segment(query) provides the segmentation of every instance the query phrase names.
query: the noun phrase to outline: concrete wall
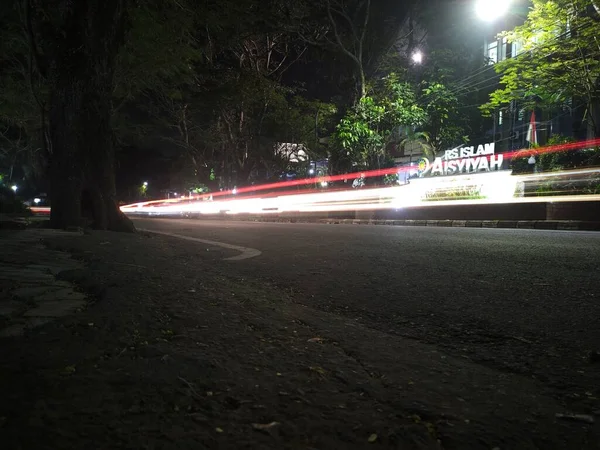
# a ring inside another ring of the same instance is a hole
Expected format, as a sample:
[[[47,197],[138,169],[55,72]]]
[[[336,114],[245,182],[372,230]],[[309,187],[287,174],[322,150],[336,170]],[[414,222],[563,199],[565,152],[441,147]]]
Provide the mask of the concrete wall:
[[[563,202],[559,203],[537,202],[538,203],[477,205],[445,206],[441,204],[427,207],[405,208],[397,210],[362,211],[319,213],[293,213],[281,214],[280,217],[293,218],[322,218],[355,219],[412,220],[567,220],[600,221],[600,202]]]

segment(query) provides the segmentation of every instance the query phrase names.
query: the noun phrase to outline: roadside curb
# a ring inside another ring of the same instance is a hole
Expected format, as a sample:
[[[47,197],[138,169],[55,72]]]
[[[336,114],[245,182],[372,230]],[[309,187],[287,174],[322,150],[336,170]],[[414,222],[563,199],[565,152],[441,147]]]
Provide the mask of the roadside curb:
[[[16,216],[6,215],[0,214],[0,229],[11,230],[22,230],[30,228],[41,228],[48,219],[46,218],[40,218],[33,216]]]
[[[278,218],[253,217],[243,218],[239,217],[235,220],[261,222],[301,223],[339,224],[352,225],[372,225],[405,226],[444,227],[481,228],[494,228],[556,230],[585,231],[600,231],[600,222],[579,221],[575,220],[485,220],[399,220],[365,219],[307,218],[296,218],[292,217],[288,218],[276,217]]]

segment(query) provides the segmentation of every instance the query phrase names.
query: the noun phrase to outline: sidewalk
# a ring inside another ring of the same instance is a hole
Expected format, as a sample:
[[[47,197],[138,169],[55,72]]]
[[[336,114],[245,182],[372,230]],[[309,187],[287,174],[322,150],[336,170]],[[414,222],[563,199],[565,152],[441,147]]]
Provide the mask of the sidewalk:
[[[58,280],[54,276],[63,272],[84,268],[83,263],[73,260],[67,253],[48,250],[40,239],[74,235],[69,233],[52,230],[37,229],[23,232],[6,232],[0,235],[0,282],[2,286],[0,293],[0,337],[19,336],[29,329],[39,326],[83,308],[87,303],[86,295],[73,289],[73,284]]]
[[[0,338],[0,429],[4,449],[102,449],[125,448],[172,449],[343,449],[383,448],[418,449],[597,449],[600,435],[596,413],[585,410],[573,410],[545,382],[488,368],[461,357],[449,356],[434,346],[391,333],[370,329],[350,317],[303,307],[301,299],[287,290],[264,282],[238,278],[231,263],[222,263],[229,251],[151,235],[132,235],[97,232],[83,234],[34,229],[0,234],[2,285],[0,305],[7,314],[0,325],[6,337]],[[567,421],[556,414],[584,414]],[[26,300],[16,294],[28,288]],[[31,293],[36,286],[50,291]]]

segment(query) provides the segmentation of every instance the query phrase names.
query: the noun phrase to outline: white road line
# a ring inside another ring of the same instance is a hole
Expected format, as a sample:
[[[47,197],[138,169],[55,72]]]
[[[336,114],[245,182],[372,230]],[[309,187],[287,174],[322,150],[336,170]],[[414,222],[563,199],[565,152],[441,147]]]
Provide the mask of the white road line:
[[[261,255],[263,253],[257,249],[229,244],[221,242],[203,239],[196,238],[188,236],[159,231],[137,228],[140,231],[164,235],[177,238],[201,243],[216,246],[241,252],[241,254],[233,257],[224,258],[224,260],[233,261],[248,259]]]

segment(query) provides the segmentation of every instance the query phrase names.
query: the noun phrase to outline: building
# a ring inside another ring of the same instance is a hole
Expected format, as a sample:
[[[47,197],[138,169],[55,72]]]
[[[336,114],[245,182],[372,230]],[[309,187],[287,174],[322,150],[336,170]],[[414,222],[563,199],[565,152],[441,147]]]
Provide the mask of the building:
[[[586,138],[586,128],[584,122],[585,106],[571,106],[563,109],[557,108],[552,110],[526,109],[517,101],[513,101],[509,106],[498,110],[494,113],[490,122],[490,126],[486,134],[489,141],[495,141],[498,151],[510,151],[528,147],[532,143],[527,140],[528,132],[533,114],[537,137],[536,144],[545,145],[554,134],[581,140]],[[483,51],[490,68],[489,72],[493,72],[493,65],[506,59],[519,57],[523,51],[523,45],[518,42],[508,42],[506,38],[498,35],[503,31],[512,29],[524,23],[530,4],[527,0],[516,1],[518,14],[510,14],[497,23],[490,26],[486,37],[483,43]],[[496,89],[499,85],[492,84],[492,89]],[[495,76],[499,84],[500,77]],[[494,79],[491,73],[489,79]]]

